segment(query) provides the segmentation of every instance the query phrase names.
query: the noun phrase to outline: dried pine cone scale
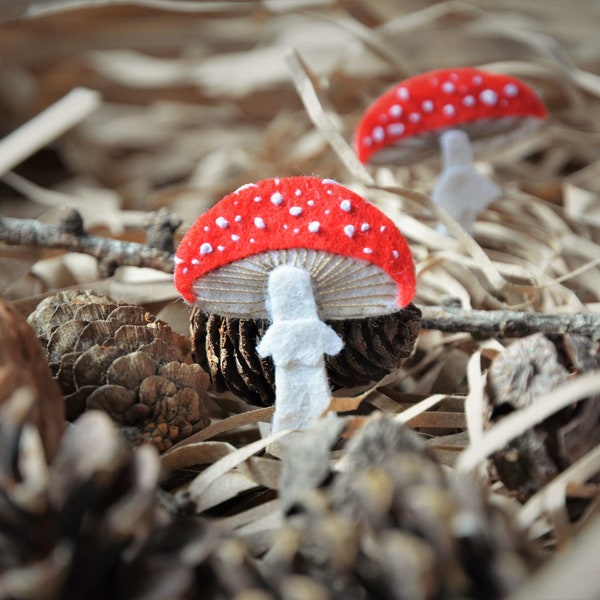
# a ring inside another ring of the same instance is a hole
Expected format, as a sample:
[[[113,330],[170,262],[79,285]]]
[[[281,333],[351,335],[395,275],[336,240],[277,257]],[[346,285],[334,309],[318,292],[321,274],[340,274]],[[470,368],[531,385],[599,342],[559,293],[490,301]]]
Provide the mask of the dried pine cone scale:
[[[82,354],[79,355],[75,353],[77,359],[73,365],[72,374],[73,381],[76,389],[89,385],[93,385],[103,379],[108,369],[117,359],[126,354],[126,351],[116,346],[103,346],[95,344]]]
[[[158,321],[141,307],[116,302],[105,296],[97,296],[88,292],[69,291],[44,300],[30,316],[29,320],[41,340],[46,342],[46,348],[52,368],[65,396],[67,418],[72,420],[89,408],[104,409],[122,428],[122,432],[135,443],[150,442],[164,451],[180,439],[206,426],[209,422],[206,406],[208,378],[199,365],[190,365],[189,342],[184,336],[174,333],[166,323]]]
[[[273,364],[270,358],[260,359],[255,348],[269,326],[266,320],[229,318],[214,314],[208,314],[195,307],[191,315],[192,343],[192,357],[208,372],[217,391],[230,391],[251,403],[259,405],[268,405],[273,403],[275,397]],[[379,380],[399,366],[402,359],[411,354],[419,332],[420,312],[413,304],[389,315],[359,319],[334,320],[326,322],[344,339],[345,345],[339,355],[326,357],[327,374],[334,389],[362,386]]]
[[[346,445],[342,469],[316,475],[313,464],[330,465],[332,443],[323,444],[324,432],[316,426],[292,440],[284,460],[279,489],[286,512],[287,522],[296,534],[295,550],[280,558],[287,566],[304,572],[326,587],[333,598],[370,598],[448,600],[455,598],[503,598],[518,587],[536,564],[532,550],[510,526],[507,517],[487,500],[484,492],[471,479],[449,479],[424,442],[411,430],[380,413],[375,413]]]

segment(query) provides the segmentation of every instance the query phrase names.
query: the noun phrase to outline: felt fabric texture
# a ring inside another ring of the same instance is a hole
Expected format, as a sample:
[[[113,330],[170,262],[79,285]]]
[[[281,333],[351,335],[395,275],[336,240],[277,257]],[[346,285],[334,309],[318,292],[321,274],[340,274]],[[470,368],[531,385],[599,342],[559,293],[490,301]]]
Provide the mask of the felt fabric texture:
[[[269,179],[243,186],[224,198],[199,218],[183,238],[176,252],[174,276],[176,288],[188,303],[195,302],[194,283],[205,274],[243,258],[268,251],[301,248],[323,251],[347,257],[353,261],[373,263],[387,273],[397,286],[397,307],[407,306],[414,296],[416,280],[411,252],[405,239],[391,220],[376,207],[349,189],[332,180],[306,176]]]
[[[501,197],[502,189],[494,182],[483,174],[477,171],[473,161],[473,155],[467,134],[459,130],[451,130],[444,133],[440,138],[443,162],[443,169],[432,192],[432,199],[461,224],[467,232],[472,233],[474,223],[479,212],[483,210],[493,201]],[[437,229],[442,233],[447,233],[444,224],[439,224]]]
[[[507,75],[484,71],[470,67],[434,70],[402,81],[376,99],[366,110],[355,132],[354,141],[355,151],[361,162],[366,163],[381,149],[394,144],[400,144],[409,138],[479,120],[509,117],[532,117],[540,119],[546,118],[547,112],[543,103],[534,90],[518,79]]]
[[[312,366],[295,363],[289,365],[287,369],[275,369],[275,387],[277,391],[275,406],[271,427],[271,434],[288,429],[305,429],[327,409],[331,400],[331,392],[326,375],[325,364],[323,356],[318,363]]]
[[[271,356],[276,367],[290,365],[295,362],[315,367],[323,354],[334,355],[340,352],[343,346],[343,342],[333,329],[317,318],[309,319],[302,319],[278,322],[274,322],[265,333],[257,347],[258,354],[262,357]]]
[[[335,355],[343,348],[343,342],[333,329],[319,320],[316,303],[312,292],[310,272],[287,264],[274,269],[269,277],[267,302],[272,323],[257,346],[257,351],[261,357],[271,356],[275,367],[275,386],[276,392],[275,411],[272,424],[272,432],[290,428],[305,428],[328,407],[331,393],[325,367],[324,354]]]

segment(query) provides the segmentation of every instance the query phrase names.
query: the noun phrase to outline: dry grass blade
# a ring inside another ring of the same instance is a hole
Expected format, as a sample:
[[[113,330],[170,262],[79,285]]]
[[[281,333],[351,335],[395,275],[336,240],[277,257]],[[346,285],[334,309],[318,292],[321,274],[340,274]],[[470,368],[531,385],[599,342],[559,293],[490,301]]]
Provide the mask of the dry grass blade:
[[[373,184],[373,179],[341,134],[323,108],[311,80],[310,71],[296,50],[290,49],[287,53],[286,57],[297,90],[312,121],[328,142],[351,174],[358,180],[366,184]]]
[[[394,417],[395,420],[402,423],[408,423],[419,417],[421,415],[446,398],[446,395],[440,394],[436,394],[422,400],[413,406],[405,410]]]
[[[173,446],[161,456],[161,462],[164,470],[168,472],[193,464],[195,459],[193,455],[196,447],[203,442],[221,434],[237,429],[246,425],[253,424],[260,422],[268,422],[273,412],[273,408],[268,408],[258,409],[235,415],[213,423],[205,428]]]
[[[281,431],[265,438],[249,444],[228,454],[214,463],[194,479],[189,485],[186,492],[193,501],[200,502],[201,497],[205,490],[226,473],[242,463],[255,454],[263,450],[272,444],[278,441],[290,433],[289,431]]]
[[[569,485],[577,483],[582,484],[594,475],[600,472],[600,448],[596,447],[559,475],[536,494],[530,498],[520,510],[516,518],[516,523],[521,527],[526,528],[532,525],[535,520],[545,512],[552,509],[558,503],[559,509],[564,510],[566,496]],[[571,537],[566,535],[557,535],[558,541],[563,542]],[[569,533],[571,528],[569,525]]]
[[[80,122],[100,107],[101,97],[98,92],[83,88],[75,88],[60,100],[26,123],[0,141],[0,177],[19,164],[25,159],[48,144]]]
[[[600,587],[600,572],[597,561],[598,538],[600,540],[600,516],[596,515],[595,519],[576,537],[564,551],[556,555],[517,591],[509,596],[508,600],[530,600],[534,598],[575,598],[579,600],[595,600],[598,596],[598,591]]]
[[[583,398],[600,394],[600,371],[592,371],[581,375],[540,398],[538,402],[514,413],[509,415],[483,435],[478,442],[470,446],[460,457],[456,465],[458,471],[469,472],[475,469],[494,452],[504,447],[508,442],[543,420],[566,406]]]

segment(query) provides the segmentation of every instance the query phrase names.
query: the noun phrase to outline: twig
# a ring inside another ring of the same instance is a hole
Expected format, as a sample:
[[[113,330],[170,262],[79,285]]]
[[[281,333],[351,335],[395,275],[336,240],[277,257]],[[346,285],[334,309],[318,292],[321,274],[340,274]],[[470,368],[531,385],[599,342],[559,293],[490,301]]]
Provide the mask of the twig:
[[[64,209],[62,217],[58,225],[45,224],[33,219],[0,218],[0,242],[11,245],[20,245],[62,249],[90,255],[96,258],[101,276],[111,276],[118,266],[130,266],[150,268],[170,273],[174,270],[173,253],[143,244],[87,234],[84,229],[81,215],[75,209]],[[161,214],[158,219],[172,234],[175,221]]]
[[[174,268],[173,245],[173,234],[180,224],[180,219],[164,211],[149,215],[145,223],[147,230],[147,244],[123,241],[105,237],[86,234],[81,216],[77,210],[65,207],[58,225],[45,224],[32,219],[0,218],[0,243],[14,245],[58,248],[90,255],[97,259],[101,276],[111,276],[118,266],[131,266],[151,268],[171,274]],[[589,336],[595,341],[600,340],[600,313],[547,314],[500,310],[488,311],[439,306],[418,306],[422,312],[421,326],[423,330],[431,329],[450,333],[467,332],[478,338],[501,337],[521,337],[539,332],[549,334],[571,333]]]
[[[527,312],[496,310],[492,311],[461,309],[452,307],[434,306],[419,306],[422,312],[421,329],[432,329],[450,333],[467,332],[479,338],[496,337],[523,337],[534,333],[557,334],[568,333],[585,335],[591,337],[595,341],[600,340],[600,313],[547,314]]]
[[[168,212],[165,208],[161,208],[158,212],[151,212],[142,222],[146,232],[146,242],[149,247],[172,254],[175,250],[173,237],[175,231],[179,228],[182,223],[182,219],[173,214]]]

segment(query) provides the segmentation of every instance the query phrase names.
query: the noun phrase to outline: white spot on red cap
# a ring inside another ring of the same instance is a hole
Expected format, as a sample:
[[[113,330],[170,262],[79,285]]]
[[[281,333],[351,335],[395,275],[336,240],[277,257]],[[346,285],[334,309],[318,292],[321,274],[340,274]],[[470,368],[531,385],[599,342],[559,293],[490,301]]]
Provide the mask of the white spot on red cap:
[[[210,253],[214,250],[211,244],[207,242],[203,242],[205,243],[202,243],[199,249],[200,256],[201,255],[205,255]]]
[[[396,249],[392,250],[392,254],[394,258],[395,259],[399,258],[399,253]]]
[[[175,256],[174,259],[174,263],[177,265],[183,263],[184,261],[183,259],[177,256]]]
[[[255,196],[254,199],[255,202],[260,202],[262,201],[262,197],[260,196]]]
[[[393,117],[399,117],[402,115],[403,111],[402,107],[397,104],[395,104],[391,106],[389,110],[389,114]]]
[[[293,231],[293,233],[297,234],[300,231],[299,228],[294,228]]]
[[[207,226],[204,226],[204,228],[203,228],[205,232],[211,231],[209,230],[211,229]]]
[[[215,220],[216,225],[220,228],[224,229],[228,227],[229,223],[224,217],[220,216]]]
[[[372,139],[378,142],[383,141],[385,137],[385,133],[383,127],[379,126],[377,126],[372,130],[371,135]]]
[[[255,217],[254,220],[254,225],[259,229],[265,229],[266,227],[265,221],[260,217]]]
[[[396,92],[397,95],[400,99],[404,100],[408,100],[410,99],[410,95],[409,90],[405,87],[400,87]]]
[[[443,114],[449,117],[452,117],[456,115],[456,110],[454,106],[450,104],[447,104],[443,106],[442,110]]]
[[[278,186],[280,182],[280,179],[279,178],[275,178],[274,181],[275,185],[277,185]]]
[[[316,205],[315,204],[314,200],[308,200],[307,203],[307,205],[312,206]]]
[[[361,226],[361,231],[364,232],[369,231],[370,227],[368,223],[362,223]]]
[[[473,86],[474,85],[478,86],[481,85],[483,82],[483,78],[479,75],[475,75],[472,79]]]
[[[325,178],[320,182],[323,184],[332,184],[339,185],[338,181],[330,178]]]
[[[352,225],[345,225],[343,229],[345,235],[351,238],[354,236],[355,232],[355,227]]]
[[[297,206],[292,206],[291,208],[290,206],[289,213],[293,216],[300,216],[302,213],[303,212],[301,207]]]
[[[467,107],[471,107],[475,105],[476,101],[475,97],[471,95],[466,95],[462,100],[462,104]]]
[[[394,123],[387,126],[387,131],[389,135],[394,136],[400,136],[404,133],[405,129],[405,126],[401,123]]]
[[[189,271],[188,267],[185,267],[182,269],[182,273],[185,275],[187,275]]]
[[[255,239],[254,238],[250,238],[249,241],[251,243],[255,243]]]
[[[413,112],[409,114],[408,118],[411,123],[418,123],[421,119],[421,114],[417,112]]]
[[[380,228],[380,232],[382,232],[382,233],[386,231],[386,226],[384,225],[383,224]]]
[[[453,81],[457,81],[459,77],[457,73],[453,72],[449,74],[449,78]]]
[[[423,111],[427,113],[431,113],[434,109],[434,103],[430,100],[426,100],[424,101],[423,101],[421,106]]]
[[[517,85],[513,83],[507,83],[503,88],[503,92],[504,96],[511,98],[512,98],[518,95],[519,91],[519,89]]]
[[[238,223],[242,221],[242,216],[240,215],[236,215],[235,220],[234,218],[235,222],[239,222]]]
[[[231,237],[232,241],[236,241],[236,242],[240,240],[240,236],[236,234],[232,234]]]
[[[455,92],[455,87],[453,83],[448,81],[447,81],[442,84],[441,88],[444,93],[450,94]]]
[[[317,233],[320,229],[320,223],[317,221],[313,221],[308,224],[308,230],[313,233]]]
[[[300,189],[296,189],[295,192],[295,196],[300,197],[302,194],[302,190]]]
[[[247,183],[237,188],[234,192],[236,194],[243,190],[250,188],[254,188],[258,187],[258,185],[254,183]]]
[[[484,89],[479,95],[479,97],[484,104],[488,106],[495,106],[498,100],[498,96],[497,93],[490,89]]]
[[[280,205],[283,201],[283,196],[280,192],[276,192],[272,194],[270,199],[273,204],[276,205]]]
[[[351,204],[350,200],[349,200],[346,199],[341,201],[339,206],[343,211],[348,212],[350,211],[352,207]],[[328,214],[327,212],[326,210],[326,214]]]
[[[367,247],[364,248],[363,249],[363,253],[368,254],[372,254],[373,252],[374,251],[371,248]]]
[[[217,250],[222,252],[223,251],[225,250],[225,247],[221,245],[219,245],[218,247],[217,245]]]
[[[194,265],[199,265],[200,263],[201,262],[197,259],[195,258],[191,260],[191,264]]]

